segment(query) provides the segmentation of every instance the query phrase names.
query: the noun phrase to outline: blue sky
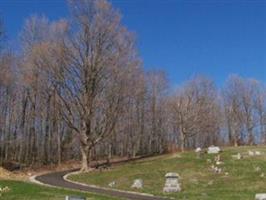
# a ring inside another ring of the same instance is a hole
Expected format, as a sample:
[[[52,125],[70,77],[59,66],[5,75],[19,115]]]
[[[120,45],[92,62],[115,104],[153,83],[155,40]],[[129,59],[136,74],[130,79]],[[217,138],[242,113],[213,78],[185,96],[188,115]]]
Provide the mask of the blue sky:
[[[162,69],[166,71],[172,84],[177,85],[195,75],[203,74],[215,80],[218,86],[223,84],[229,74],[238,74],[245,77],[249,77],[264,81],[266,77],[266,0],[174,0],[112,0],[113,5],[120,10],[123,16],[123,22],[131,31],[136,32],[139,50],[146,69]],[[67,6],[64,0],[0,0],[0,11],[5,22],[9,39],[14,43],[25,19],[32,14],[44,14],[50,19],[59,19],[68,15],[68,11]]]

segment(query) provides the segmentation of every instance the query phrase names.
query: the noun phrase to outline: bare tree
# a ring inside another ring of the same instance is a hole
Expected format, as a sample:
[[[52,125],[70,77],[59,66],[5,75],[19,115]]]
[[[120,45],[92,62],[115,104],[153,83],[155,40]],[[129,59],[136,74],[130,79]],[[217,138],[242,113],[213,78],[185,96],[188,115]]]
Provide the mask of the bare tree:
[[[227,83],[223,93],[228,126],[229,138],[230,142],[232,139],[235,146],[236,146],[240,143],[244,143],[247,137],[247,143],[251,145],[255,143],[255,134],[254,132],[257,127],[259,127],[259,121],[261,121],[261,126],[263,122],[263,100],[261,95],[259,82],[253,79],[244,79],[235,75],[230,77]],[[259,115],[257,114],[259,110]]]
[[[139,61],[136,55],[134,41],[132,35],[121,25],[119,13],[113,9],[109,3],[105,1],[83,1],[70,1],[71,5],[73,17],[73,29],[68,38],[62,42],[60,50],[51,51],[58,57],[49,72],[60,100],[61,114],[63,118],[71,129],[73,129],[78,135],[81,147],[82,163],[81,171],[87,171],[90,158],[90,153],[93,147],[108,135],[112,134],[116,125],[118,119],[123,110],[123,103],[125,96],[127,82],[130,78],[131,72],[138,68]]]
[[[164,136],[166,135],[164,132],[165,114],[165,106],[164,106],[168,93],[167,95],[168,89],[168,81],[166,75],[163,71],[150,71],[146,74],[147,96],[147,108],[148,112],[147,121],[149,133],[147,133],[147,135],[148,139],[146,141],[148,149],[149,152],[154,153],[159,153],[163,152],[163,150],[165,143]]]
[[[261,142],[265,143],[266,141],[266,91],[264,86],[260,83],[259,83],[255,89],[255,109],[258,115],[258,122],[260,130]]]
[[[176,128],[174,128],[180,136],[179,138],[180,143],[181,151],[184,151],[186,145],[189,139],[198,135],[198,145],[207,145],[216,142],[216,135],[219,130],[219,122],[218,117],[219,109],[217,103],[217,93],[215,88],[213,82],[205,78],[198,77],[186,83],[184,86],[177,90],[176,95],[171,98],[170,103],[170,109],[172,116],[173,123]],[[201,143],[199,142],[200,138],[205,138]]]
[[[241,104],[238,97],[239,95],[238,93],[240,89],[239,86],[239,82],[237,78],[231,77],[227,82],[225,87],[223,91],[224,107],[226,119],[228,130],[229,142],[235,146],[238,146],[241,141],[241,132],[243,120],[243,114],[241,108]]]

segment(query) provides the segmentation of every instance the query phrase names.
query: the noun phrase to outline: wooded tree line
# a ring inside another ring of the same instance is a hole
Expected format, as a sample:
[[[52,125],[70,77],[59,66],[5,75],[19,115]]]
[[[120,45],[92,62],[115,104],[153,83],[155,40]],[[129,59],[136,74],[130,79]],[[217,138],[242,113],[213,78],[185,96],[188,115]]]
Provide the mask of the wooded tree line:
[[[49,21],[45,16],[32,16],[26,20],[20,35],[19,51],[12,52],[4,38],[4,27],[2,22],[0,28],[0,98],[0,163],[7,161],[15,161],[29,165],[58,164],[62,162],[75,159],[82,159],[82,170],[87,170],[89,161],[97,159],[109,159],[115,156],[123,156],[133,157],[140,155],[158,154],[179,149],[183,150],[198,147],[204,147],[214,144],[224,145],[229,144],[234,145],[257,144],[266,142],[266,95],[266,90],[263,84],[256,80],[243,78],[236,75],[230,76],[222,89],[217,89],[213,81],[203,76],[198,76],[173,89],[168,82],[166,74],[162,71],[144,71],[136,46],[135,36],[121,22],[121,17],[119,13],[111,4],[104,0],[74,0],[69,2],[70,14],[69,18],[56,21]]]

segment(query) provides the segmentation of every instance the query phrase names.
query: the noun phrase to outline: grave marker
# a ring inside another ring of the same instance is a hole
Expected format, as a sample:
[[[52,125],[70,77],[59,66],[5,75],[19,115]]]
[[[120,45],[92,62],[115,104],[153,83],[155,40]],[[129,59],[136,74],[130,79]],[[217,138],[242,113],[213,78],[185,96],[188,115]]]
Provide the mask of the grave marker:
[[[86,197],[74,196],[67,196],[66,195],[65,200],[86,200]]]

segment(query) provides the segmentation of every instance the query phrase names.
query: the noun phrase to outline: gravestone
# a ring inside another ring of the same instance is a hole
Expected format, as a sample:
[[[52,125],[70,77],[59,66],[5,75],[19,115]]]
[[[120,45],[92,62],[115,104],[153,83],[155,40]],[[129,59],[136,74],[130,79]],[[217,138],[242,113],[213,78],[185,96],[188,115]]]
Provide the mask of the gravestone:
[[[261,168],[257,166],[256,168],[255,166],[255,171],[258,172],[262,171],[261,170]]]
[[[138,179],[134,180],[134,181],[131,187],[131,188],[136,189],[142,189],[143,187],[143,180],[141,179]]]
[[[211,168],[211,170],[215,173],[220,174],[222,171],[222,169],[216,166],[212,165]]]
[[[214,158],[216,165],[220,165],[224,163],[221,161],[221,157],[222,156],[219,155],[215,156],[215,160]]]
[[[239,160],[240,160],[244,157],[239,153],[235,154],[237,155],[232,155],[232,158]]]
[[[180,178],[178,174],[176,173],[168,173],[165,175],[166,179],[165,185],[163,189],[163,192],[168,193],[179,192],[181,191],[181,187],[179,181]]]
[[[195,153],[196,153],[198,159],[202,158],[203,154],[202,149],[199,147],[195,149]]]
[[[195,149],[196,154],[197,153],[199,153],[203,150],[199,147]]]
[[[266,200],[266,193],[261,193],[263,194],[256,194],[255,199],[256,200]]]
[[[110,187],[113,187],[117,184],[115,183],[117,182],[113,181],[107,185]]]
[[[248,155],[250,156],[254,156],[255,154],[256,153],[252,151],[248,151]]]
[[[220,153],[221,149],[219,147],[215,146],[212,146],[208,147],[208,154],[216,154]]]
[[[74,196],[67,196],[66,195],[65,200],[86,200],[86,197]]]

